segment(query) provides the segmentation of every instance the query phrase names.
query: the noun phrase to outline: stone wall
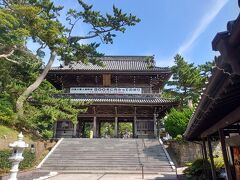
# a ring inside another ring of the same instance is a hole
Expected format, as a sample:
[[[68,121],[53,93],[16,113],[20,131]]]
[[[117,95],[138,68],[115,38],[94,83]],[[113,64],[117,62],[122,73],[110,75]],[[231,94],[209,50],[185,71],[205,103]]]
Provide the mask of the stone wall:
[[[55,141],[50,141],[52,142],[48,141],[38,141],[34,143],[33,143],[35,148],[35,152],[37,159],[41,159],[42,157],[42,155],[44,155],[50,151],[51,149],[56,143]]]
[[[201,145],[195,143],[183,142],[173,141],[169,141],[169,150],[173,152],[175,157],[175,159],[177,163],[179,166],[183,166],[188,162],[194,161],[195,159],[202,158],[202,156]]]
[[[196,143],[190,142],[182,142],[171,140],[172,141],[168,141],[169,147],[168,145],[169,150],[173,153],[175,160],[179,166],[186,166],[184,165],[188,162],[191,162],[199,158],[202,158],[202,149],[201,145]],[[221,146],[219,142],[212,142],[213,151],[213,155],[216,156],[221,156]],[[208,147],[207,148],[208,150]]]

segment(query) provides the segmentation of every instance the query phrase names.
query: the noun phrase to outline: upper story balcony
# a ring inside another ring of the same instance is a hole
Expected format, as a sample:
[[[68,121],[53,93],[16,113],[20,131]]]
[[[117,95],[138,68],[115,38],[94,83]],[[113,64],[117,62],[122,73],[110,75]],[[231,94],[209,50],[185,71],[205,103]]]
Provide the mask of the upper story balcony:
[[[106,56],[101,58],[102,63],[103,61],[103,66],[101,66],[90,64],[84,64],[80,62],[71,63],[67,65],[52,68],[48,73],[47,78],[55,87],[59,89],[63,89],[65,93],[70,93],[70,89],[74,87],[97,88],[140,88],[142,93],[160,93],[164,86],[166,81],[170,78],[171,72],[169,68],[163,67],[157,67],[154,62],[153,57],[143,56]]]

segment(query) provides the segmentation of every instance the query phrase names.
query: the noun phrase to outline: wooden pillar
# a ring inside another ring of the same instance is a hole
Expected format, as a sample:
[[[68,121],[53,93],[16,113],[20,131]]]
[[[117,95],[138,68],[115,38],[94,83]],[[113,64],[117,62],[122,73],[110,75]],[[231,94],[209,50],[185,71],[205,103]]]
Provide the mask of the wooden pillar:
[[[152,76],[150,76],[149,91],[149,93],[152,93]]]
[[[134,109],[134,120],[133,124],[134,128],[133,126],[134,131],[133,134],[134,132],[133,136],[136,137],[137,137],[137,126],[136,122],[137,124],[136,120],[137,122],[136,110],[137,110],[135,106]]]
[[[211,140],[209,136],[207,137],[209,152],[210,161],[211,167],[211,171],[213,180],[217,180],[216,171],[214,163],[213,154],[211,142]]]
[[[202,141],[203,142],[202,146],[203,144],[202,149],[203,153],[202,151],[204,162],[204,171],[206,176],[209,177],[210,176],[209,172],[207,168],[207,164],[206,163],[208,159],[206,146],[206,142],[204,138]]]
[[[57,138],[57,122],[58,122],[57,120],[54,124],[54,138]]]
[[[73,129],[74,127],[73,133],[73,137],[76,137],[77,133],[77,127],[78,123],[72,125],[74,126]]]
[[[118,111],[117,107],[114,107],[115,111],[115,123],[114,136],[116,139],[118,136]]]
[[[206,144],[205,139],[201,140],[203,141],[203,156],[205,159],[206,161],[207,159],[207,155]]]
[[[99,128],[99,124],[100,126],[99,121],[97,121],[96,124],[96,137],[100,137]]]
[[[157,131],[157,115],[158,114],[154,113],[154,134],[155,138],[158,138]]]
[[[225,170],[227,174],[227,178],[228,180],[232,180],[231,168],[230,167],[227,154],[225,139],[224,133],[222,129],[220,129],[218,130],[221,144],[222,152],[225,166]]]
[[[115,120],[115,128],[114,135],[117,139],[118,137],[118,117],[116,115]]]
[[[93,118],[93,137],[96,138],[97,136],[97,130],[96,132],[97,125],[97,121],[96,123],[97,119],[95,115]]]
[[[96,138],[97,136],[97,124],[96,111],[96,107],[93,107],[93,115],[94,113],[93,122],[93,137]]]
[[[98,124],[98,137],[101,138],[101,121],[99,121]]]

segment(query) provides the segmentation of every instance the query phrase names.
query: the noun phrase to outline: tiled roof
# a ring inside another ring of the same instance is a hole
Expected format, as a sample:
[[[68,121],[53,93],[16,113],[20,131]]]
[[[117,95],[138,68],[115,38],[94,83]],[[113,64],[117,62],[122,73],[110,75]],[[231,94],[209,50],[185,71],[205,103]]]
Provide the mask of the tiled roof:
[[[153,58],[150,56],[105,56],[100,58],[103,64],[103,66],[96,65],[90,64],[92,63],[85,64],[79,61],[80,62],[69,63],[71,64],[51,68],[51,70],[56,71],[56,70],[67,71],[71,70],[73,71],[77,70],[84,71],[159,71],[170,72],[170,69],[166,67],[157,67],[156,68],[154,60],[153,62],[150,62],[146,59]]]
[[[176,100],[172,99],[166,99],[161,97],[157,95],[113,95],[107,94],[109,95],[101,94],[93,94],[95,95],[87,94],[89,95],[81,94],[72,94],[69,93],[65,94],[58,94],[54,95],[54,97],[59,98],[69,98],[75,100],[89,102],[97,103],[101,103],[126,104],[141,104],[162,105],[167,104],[171,105],[173,104],[175,105],[179,103]]]

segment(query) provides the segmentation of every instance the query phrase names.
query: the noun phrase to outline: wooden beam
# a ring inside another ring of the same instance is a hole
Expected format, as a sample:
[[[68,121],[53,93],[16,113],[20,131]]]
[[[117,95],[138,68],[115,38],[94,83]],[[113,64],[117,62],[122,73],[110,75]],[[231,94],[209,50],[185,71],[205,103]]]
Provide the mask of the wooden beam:
[[[224,133],[222,129],[220,129],[218,130],[221,144],[222,152],[224,161],[225,169],[225,170],[227,174],[227,180],[232,180],[231,168],[230,167],[227,154],[225,139]]]
[[[210,161],[211,167],[211,171],[213,180],[217,180],[216,171],[214,163],[213,153],[212,148],[210,137],[209,136],[207,137],[209,152]]]
[[[205,131],[201,134],[201,138],[204,138],[216,132],[217,132],[218,129],[222,129],[229,125],[230,125],[239,121],[240,119],[240,115],[239,117],[240,111],[240,107],[237,108],[226,116],[211,127]]]
[[[96,117],[113,117],[113,118],[117,115],[113,114],[96,114]],[[133,114],[119,114],[116,116],[121,117],[132,117],[135,115]],[[93,114],[79,114],[78,117],[92,117],[95,115]],[[137,114],[138,117],[152,117],[152,114]]]

